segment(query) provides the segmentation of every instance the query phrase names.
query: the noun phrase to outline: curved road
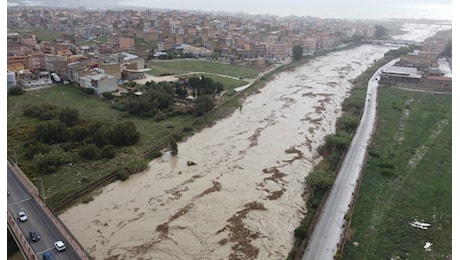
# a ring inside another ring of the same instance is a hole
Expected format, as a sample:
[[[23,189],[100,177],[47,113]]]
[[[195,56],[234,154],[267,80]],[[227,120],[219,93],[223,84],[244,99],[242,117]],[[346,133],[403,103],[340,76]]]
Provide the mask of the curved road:
[[[373,74],[368,83],[367,98],[359,126],[339,171],[337,177],[324,206],[320,213],[318,222],[315,227],[306,249],[301,260],[322,260],[333,259],[337,250],[337,246],[340,241],[341,236],[345,222],[344,217],[348,211],[349,205],[352,201],[357,182],[362,168],[369,143],[374,127],[377,111],[377,91],[379,75],[383,69],[396,63],[400,59],[395,59],[380,68]]]
[[[33,250],[39,259],[42,259],[42,255],[46,252],[51,252],[55,259],[80,259],[79,256],[66,239],[53,221],[35,199],[35,198],[17,177],[13,171],[8,165],[7,170],[7,187],[9,194],[7,198],[7,210],[16,220],[17,225],[24,235]],[[67,249],[59,253],[54,247],[54,242],[61,239],[66,245]],[[37,230],[41,237],[37,242],[33,242],[29,236],[29,232],[33,229]],[[17,218],[19,210],[24,211],[29,218],[24,222],[20,222]]]

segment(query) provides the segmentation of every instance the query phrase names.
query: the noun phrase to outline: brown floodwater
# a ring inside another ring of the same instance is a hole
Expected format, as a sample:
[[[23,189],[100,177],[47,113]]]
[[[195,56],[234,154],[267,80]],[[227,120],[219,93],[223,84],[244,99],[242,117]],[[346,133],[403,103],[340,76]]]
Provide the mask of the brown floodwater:
[[[305,178],[319,160],[316,151],[326,135],[334,133],[336,120],[341,114],[341,104],[351,89],[351,82],[386,52],[395,47],[366,45],[354,49],[336,52],[316,59],[290,72],[282,72],[262,89],[245,100],[241,109],[236,110],[233,114],[178,144],[178,155],[174,157],[166,151],[163,156],[150,162],[147,171],[133,175],[124,182],[119,181],[106,186],[90,203],[77,205],[64,212],[60,217],[76,238],[95,259],[286,259],[294,241],[293,232],[305,214]]]

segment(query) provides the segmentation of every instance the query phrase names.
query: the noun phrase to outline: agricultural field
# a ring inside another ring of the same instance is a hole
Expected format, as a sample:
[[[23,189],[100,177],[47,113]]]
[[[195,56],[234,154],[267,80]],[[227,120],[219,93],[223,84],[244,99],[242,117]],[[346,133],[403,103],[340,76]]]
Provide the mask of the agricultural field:
[[[12,33],[16,32],[22,35],[25,34],[31,34],[35,35],[36,39],[40,41],[46,41],[44,42],[53,41],[60,38],[63,33],[62,31],[58,31],[46,30],[38,28],[31,27],[29,28],[23,28],[11,30],[8,30],[8,33]]]
[[[413,92],[392,88],[380,88],[379,123],[369,155],[358,197],[356,206],[352,215],[350,231],[348,235],[342,259],[445,259],[452,254],[452,95]]]
[[[154,76],[159,76],[164,73],[172,73],[175,75],[185,74],[195,72],[199,73],[204,72],[230,76],[236,78],[253,78],[257,77],[259,72],[262,71],[254,68],[244,67],[240,66],[236,66],[224,63],[208,61],[198,60],[183,60],[179,61],[171,60],[162,61],[146,62],[146,66],[152,69],[148,73]]]

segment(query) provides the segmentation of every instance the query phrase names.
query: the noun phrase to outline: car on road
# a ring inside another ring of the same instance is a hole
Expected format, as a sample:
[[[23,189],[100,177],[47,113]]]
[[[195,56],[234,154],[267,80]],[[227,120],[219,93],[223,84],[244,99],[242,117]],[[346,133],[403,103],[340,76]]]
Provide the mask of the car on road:
[[[18,217],[21,222],[23,222],[27,220],[27,216],[25,212],[21,210],[21,211],[18,212]]]
[[[57,251],[62,251],[66,249],[66,247],[64,243],[60,240],[59,240],[55,242],[54,245]]]
[[[29,234],[30,234],[30,237],[32,241],[37,242],[40,238],[40,237],[39,233],[35,230],[31,230]]]
[[[54,259],[53,255],[49,252],[45,252],[43,255],[43,260],[54,260]]]

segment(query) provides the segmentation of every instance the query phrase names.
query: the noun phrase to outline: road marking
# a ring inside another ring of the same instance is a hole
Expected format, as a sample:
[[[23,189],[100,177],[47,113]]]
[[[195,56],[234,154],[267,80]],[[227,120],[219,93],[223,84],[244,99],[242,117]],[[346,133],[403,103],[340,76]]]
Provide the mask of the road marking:
[[[11,203],[6,204],[9,206],[9,205],[13,205],[21,203],[32,199],[30,196],[29,198],[23,199],[19,201]]]

